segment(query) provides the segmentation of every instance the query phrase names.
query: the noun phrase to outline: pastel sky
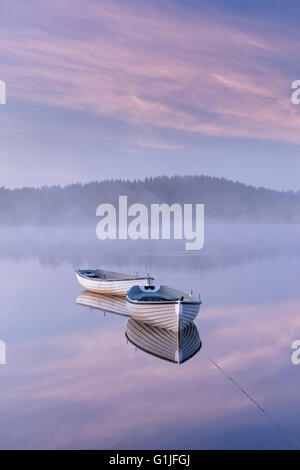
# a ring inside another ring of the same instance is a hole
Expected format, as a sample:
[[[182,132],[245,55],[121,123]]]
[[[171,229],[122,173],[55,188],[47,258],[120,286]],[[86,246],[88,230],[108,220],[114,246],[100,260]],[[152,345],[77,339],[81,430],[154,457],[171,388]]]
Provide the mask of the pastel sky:
[[[300,107],[291,103],[291,83],[300,78],[299,47],[300,34],[297,22],[300,11],[299,2],[278,0],[270,2],[227,0],[194,1],[188,0],[42,0],[11,0],[0,7],[0,79],[7,83],[7,105],[0,105],[0,185],[10,187],[64,184],[111,178],[131,178],[162,174],[207,174],[278,189],[300,189]]]

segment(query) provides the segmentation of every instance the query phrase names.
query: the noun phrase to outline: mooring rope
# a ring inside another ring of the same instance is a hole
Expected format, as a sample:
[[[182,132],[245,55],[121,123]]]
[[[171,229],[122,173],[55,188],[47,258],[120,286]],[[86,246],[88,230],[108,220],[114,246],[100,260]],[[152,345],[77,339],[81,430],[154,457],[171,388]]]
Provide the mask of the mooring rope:
[[[291,436],[289,432],[284,429],[262,406],[247,392],[220,366],[208,355],[203,351],[203,353],[208,360],[224,375],[232,384],[238,388],[240,392],[254,404],[267,418],[276,428],[280,430],[289,441],[298,449],[300,449],[300,444]]]

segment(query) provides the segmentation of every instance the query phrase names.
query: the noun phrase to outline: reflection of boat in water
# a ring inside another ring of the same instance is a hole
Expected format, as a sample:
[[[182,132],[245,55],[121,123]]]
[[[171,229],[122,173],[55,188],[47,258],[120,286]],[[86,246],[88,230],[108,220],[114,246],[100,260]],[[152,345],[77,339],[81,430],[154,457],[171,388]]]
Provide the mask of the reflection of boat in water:
[[[152,326],[135,320],[131,318],[128,321],[125,335],[132,344],[138,348],[153,355],[166,360],[180,364],[186,361],[196,354],[200,349],[202,345],[196,325],[193,323],[188,324],[185,328],[178,332]]]
[[[153,278],[135,276],[96,269],[97,270],[77,270],[76,275],[78,282],[87,290],[92,292],[119,295],[125,295],[132,286],[149,284]]]
[[[125,335],[130,342],[138,348],[158,357],[179,364],[185,362],[198,352],[202,345],[197,328],[192,321],[177,331],[158,327],[130,318],[128,319]],[[124,297],[110,295],[105,295],[84,291],[76,298],[76,303],[81,305],[111,313],[129,317],[130,313],[127,308],[128,303]]]
[[[77,297],[76,302],[78,304],[102,310],[103,311],[120,315],[129,316],[129,313],[127,307],[125,297],[104,295],[88,292],[89,291],[84,291]]]
[[[128,309],[132,317],[136,320],[151,324],[151,325],[172,330],[177,331],[186,326],[193,321],[199,312],[201,301],[185,293],[166,286],[135,286],[131,288],[126,297]]]

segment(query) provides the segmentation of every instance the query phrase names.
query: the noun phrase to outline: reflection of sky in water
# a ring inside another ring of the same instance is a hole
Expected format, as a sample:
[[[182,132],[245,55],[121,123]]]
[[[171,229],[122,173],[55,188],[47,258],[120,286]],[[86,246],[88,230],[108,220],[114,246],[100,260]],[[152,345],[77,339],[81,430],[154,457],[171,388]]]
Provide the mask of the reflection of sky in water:
[[[86,252],[82,242],[67,253],[53,241],[37,245],[24,238],[19,242],[6,236],[1,248],[1,314],[0,337],[7,345],[7,366],[0,366],[0,384],[1,390],[0,413],[1,419],[0,448],[279,448],[292,448],[287,438],[208,361],[205,354],[210,355],[290,433],[299,441],[299,378],[300,368],[291,364],[291,342],[300,338],[300,304],[299,281],[300,268],[296,238],[287,231],[268,245],[268,239],[260,229],[261,242],[255,251],[258,235],[255,227],[248,228],[249,238],[234,251],[236,232],[230,244],[230,228],[226,228],[227,242],[215,236],[211,252],[206,255],[211,262],[209,269],[203,269],[201,256],[177,256],[177,262],[165,255],[153,257],[151,274],[157,274],[166,283],[197,294],[200,289],[203,304],[196,322],[203,345],[198,354],[180,366],[159,359],[134,348],[125,338],[126,318],[89,309],[75,304],[76,297],[82,290],[75,280],[73,269],[78,257]],[[148,259],[127,250],[128,265],[147,271],[149,264]],[[119,262],[115,260],[106,267],[125,270],[126,256]],[[100,241],[96,255],[97,265],[101,263]],[[60,253],[63,263],[50,264],[51,257],[59,260]],[[226,262],[217,264],[215,252]],[[229,248],[232,255],[232,264],[225,253]],[[106,261],[110,255],[106,251],[103,256]],[[87,264],[90,255],[87,248]]]

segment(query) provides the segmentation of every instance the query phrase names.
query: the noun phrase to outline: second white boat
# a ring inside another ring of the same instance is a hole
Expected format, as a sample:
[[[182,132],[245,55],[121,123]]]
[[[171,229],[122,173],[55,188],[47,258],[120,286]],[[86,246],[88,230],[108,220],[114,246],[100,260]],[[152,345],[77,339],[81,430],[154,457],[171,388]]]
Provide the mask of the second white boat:
[[[126,295],[132,286],[150,284],[153,278],[144,276],[141,277],[124,274],[97,269],[95,270],[76,270],[76,276],[78,281],[83,288],[89,291],[97,293],[117,295]]]

